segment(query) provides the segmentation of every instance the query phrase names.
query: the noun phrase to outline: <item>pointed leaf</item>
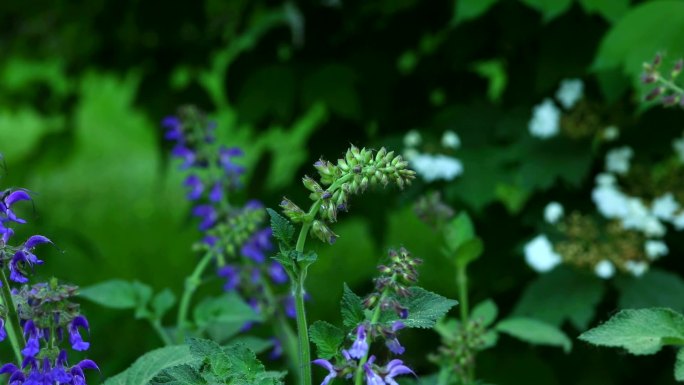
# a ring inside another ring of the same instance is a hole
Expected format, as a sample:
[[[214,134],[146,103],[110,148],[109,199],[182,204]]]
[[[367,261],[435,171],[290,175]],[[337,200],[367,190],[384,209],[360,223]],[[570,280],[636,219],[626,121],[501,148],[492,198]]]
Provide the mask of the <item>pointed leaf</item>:
[[[495,328],[499,332],[504,333],[521,340],[532,344],[547,345],[562,347],[565,352],[570,352],[572,345],[571,340],[559,329],[542,321],[530,318],[524,318],[511,318],[505,319],[498,323]]]
[[[345,333],[337,327],[325,321],[316,321],[309,327],[309,334],[310,340],[317,346],[317,358],[329,359],[338,354],[345,337]]]

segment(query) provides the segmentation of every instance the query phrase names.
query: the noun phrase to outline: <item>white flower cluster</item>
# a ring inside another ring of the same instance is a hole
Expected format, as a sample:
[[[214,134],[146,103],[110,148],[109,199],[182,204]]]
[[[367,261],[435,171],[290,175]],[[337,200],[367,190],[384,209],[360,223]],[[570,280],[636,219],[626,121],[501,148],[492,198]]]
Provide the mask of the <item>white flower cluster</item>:
[[[684,137],[681,137],[674,139],[672,143],[672,146],[678,158],[681,163],[684,163]]]
[[[552,244],[546,235],[541,234],[536,237],[526,244],[524,248],[525,259],[528,265],[536,271],[542,273],[550,271],[563,261],[561,255],[554,251]]]
[[[461,161],[457,158],[442,154],[436,154],[422,153],[416,148],[422,144],[422,135],[416,130],[411,130],[405,136],[403,141],[405,146],[404,155],[409,162],[412,169],[428,183],[440,180],[450,181],[461,175],[464,169]],[[454,131],[445,131],[440,142],[444,148],[455,150],[459,148],[461,144],[460,138]]]
[[[560,125],[561,111],[551,98],[547,98],[533,108],[533,114],[528,126],[530,134],[541,139],[547,139],[556,136],[560,131]],[[584,86],[580,79],[564,79],[561,84],[555,95],[560,104],[566,109],[571,109],[582,98]]]

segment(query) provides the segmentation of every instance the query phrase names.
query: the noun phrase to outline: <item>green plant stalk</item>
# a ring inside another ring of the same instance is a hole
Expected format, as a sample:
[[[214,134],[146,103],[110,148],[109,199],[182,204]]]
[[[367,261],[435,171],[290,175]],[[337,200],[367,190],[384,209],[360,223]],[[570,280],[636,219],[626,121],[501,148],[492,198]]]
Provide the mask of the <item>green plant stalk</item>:
[[[465,328],[469,320],[468,290],[467,269],[467,265],[457,264],[457,280],[459,303],[462,327]],[[472,365],[468,365],[466,376],[464,382],[466,385],[471,384],[474,378],[474,361]]]
[[[209,251],[202,258],[195,268],[191,275],[186,278],[184,290],[179,307],[177,319],[177,342],[182,343],[185,336],[185,332],[187,327],[187,316],[192,296],[201,283],[201,277],[207,267],[213,256],[213,252]]]
[[[360,360],[357,367],[355,374],[355,385],[362,385],[363,381],[363,374],[364,370],[363,368],[368,359],[368,351]],[[380,305],[384,300],[389,290],[388,288],[385,288],[382,293],[378,301],[375,309],[371,317],[370,325],[377,323],[381,313],[381,307]],[[390,278],[393,282],[396,278],[396,273]],[[367,334],[366,341],[370,344],[371,341],[368,341],[370,337]]]
[[[0,270],[0,278],[2,281],[2,287],[0,294],[2,302],[6,307],[8,309],[9,315],[4,325],[18,365],[21,365],[22,359],[21,351],[25,343],[23,336],[20,334],[21,338],[17,337],[17,330],[21,330],[20,322],[15,303],[11,295],[9,283],[4,270]]]
[[[149,321],[151,325],[157,333],[160,338],[166,346],[170,346],[174,344],[173,340],[171,338],[165,330],[164,330],[160,320],[158,319],[149,319]]]

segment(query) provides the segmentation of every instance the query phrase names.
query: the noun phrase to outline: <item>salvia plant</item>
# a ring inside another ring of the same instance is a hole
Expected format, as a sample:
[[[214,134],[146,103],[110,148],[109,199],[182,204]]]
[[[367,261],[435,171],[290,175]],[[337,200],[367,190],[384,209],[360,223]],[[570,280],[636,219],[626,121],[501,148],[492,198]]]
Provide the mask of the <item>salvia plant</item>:
[[[0,271],[0,340],[8,340],[14,353],[14,361],[6,360],[0,368],[0,374],[5,374],[9,385],[54,385],[59,384],[86,385],[86,370],[99,370],[96,363],[89,359],[76,360],[74,356],[78,357],[90,348],[90,343],[84,340],[82,333],[91,330],[88,321],[81,313],[79,305],[71,300],[79,288],[52,278],[45,282],[35,282],[32,278],[35,268],[45,263],[35,253],[39,246],[53,243],[46,236],[32,235],[23,242],[16,242],[14,226],[28,222],[16,214],[17,207],[32,200],[27,190],[10,188],[2,191],[0,199],[0,260],[2,264]]]

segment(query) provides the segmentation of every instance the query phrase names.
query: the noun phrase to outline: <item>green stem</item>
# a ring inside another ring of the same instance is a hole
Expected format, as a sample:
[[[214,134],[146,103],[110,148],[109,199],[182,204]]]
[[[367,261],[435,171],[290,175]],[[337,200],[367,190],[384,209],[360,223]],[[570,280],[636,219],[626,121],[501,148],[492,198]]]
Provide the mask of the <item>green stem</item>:
[[[298,369],[298,344],[297,337],[291,327],[288,319],[284,316],[283,312],[278,309],[278,302],[274,297],[272,288],[268,282],[264,280],[264,294],[268,303],[267,308],[270,309],[269,317],[272,321],[274,332],[283,345],[291,375],[295,377],[293,383],[300,383],[301,379],[299,377],[300,373]]]
[[[166,346],[170,346],[174,344],[173,340],[171,338],[168,334],[164,329],[159,319],[152,320],[154,319],[149,319],[149,321],[152,326],[157,333],[160,338]]]
[[[683,89],[678,86],[673,82],[662,77],[663,76],[658,76],[657,78],[660,83],[661,83],[672,90],[681,95],[684,95],[684,89]]]
[[[464,331],[467,327],[469,319],[468,290],[467,269],[466,265],[459,265],[457,268],[457,279],[459,303],[462,327]],[[475,375],[474,371],[475,367],[474,356],[473,354],[473,363],[467,366],[466,377],[464,380],[465,385],[471,384]]]
[[[185,281],[185,285],[178,312],[177,323],[177,342],[182,343],[184,339],[187,326],[187,316],[191,299],[195,291],[201,282],[201,277],[204,271],[213,257],[213,253],[209,250],[202,258],[190,276],[187,277]]]
[[[8,310],[9,316],[5,321],[5,328],[18,365],[21,365],[22,361],[22,357],[21,352],[22,348],[25,344],[25,343],[22,333],[17,338],[17,330],[21,330],[21,326],[18,314],[16,310],[16,306],[12,297],[10,290],[9,282],[5,274],[4,270],[0,270],[0,278],[2,281],[2,287],[0,294],[2,302]]]

